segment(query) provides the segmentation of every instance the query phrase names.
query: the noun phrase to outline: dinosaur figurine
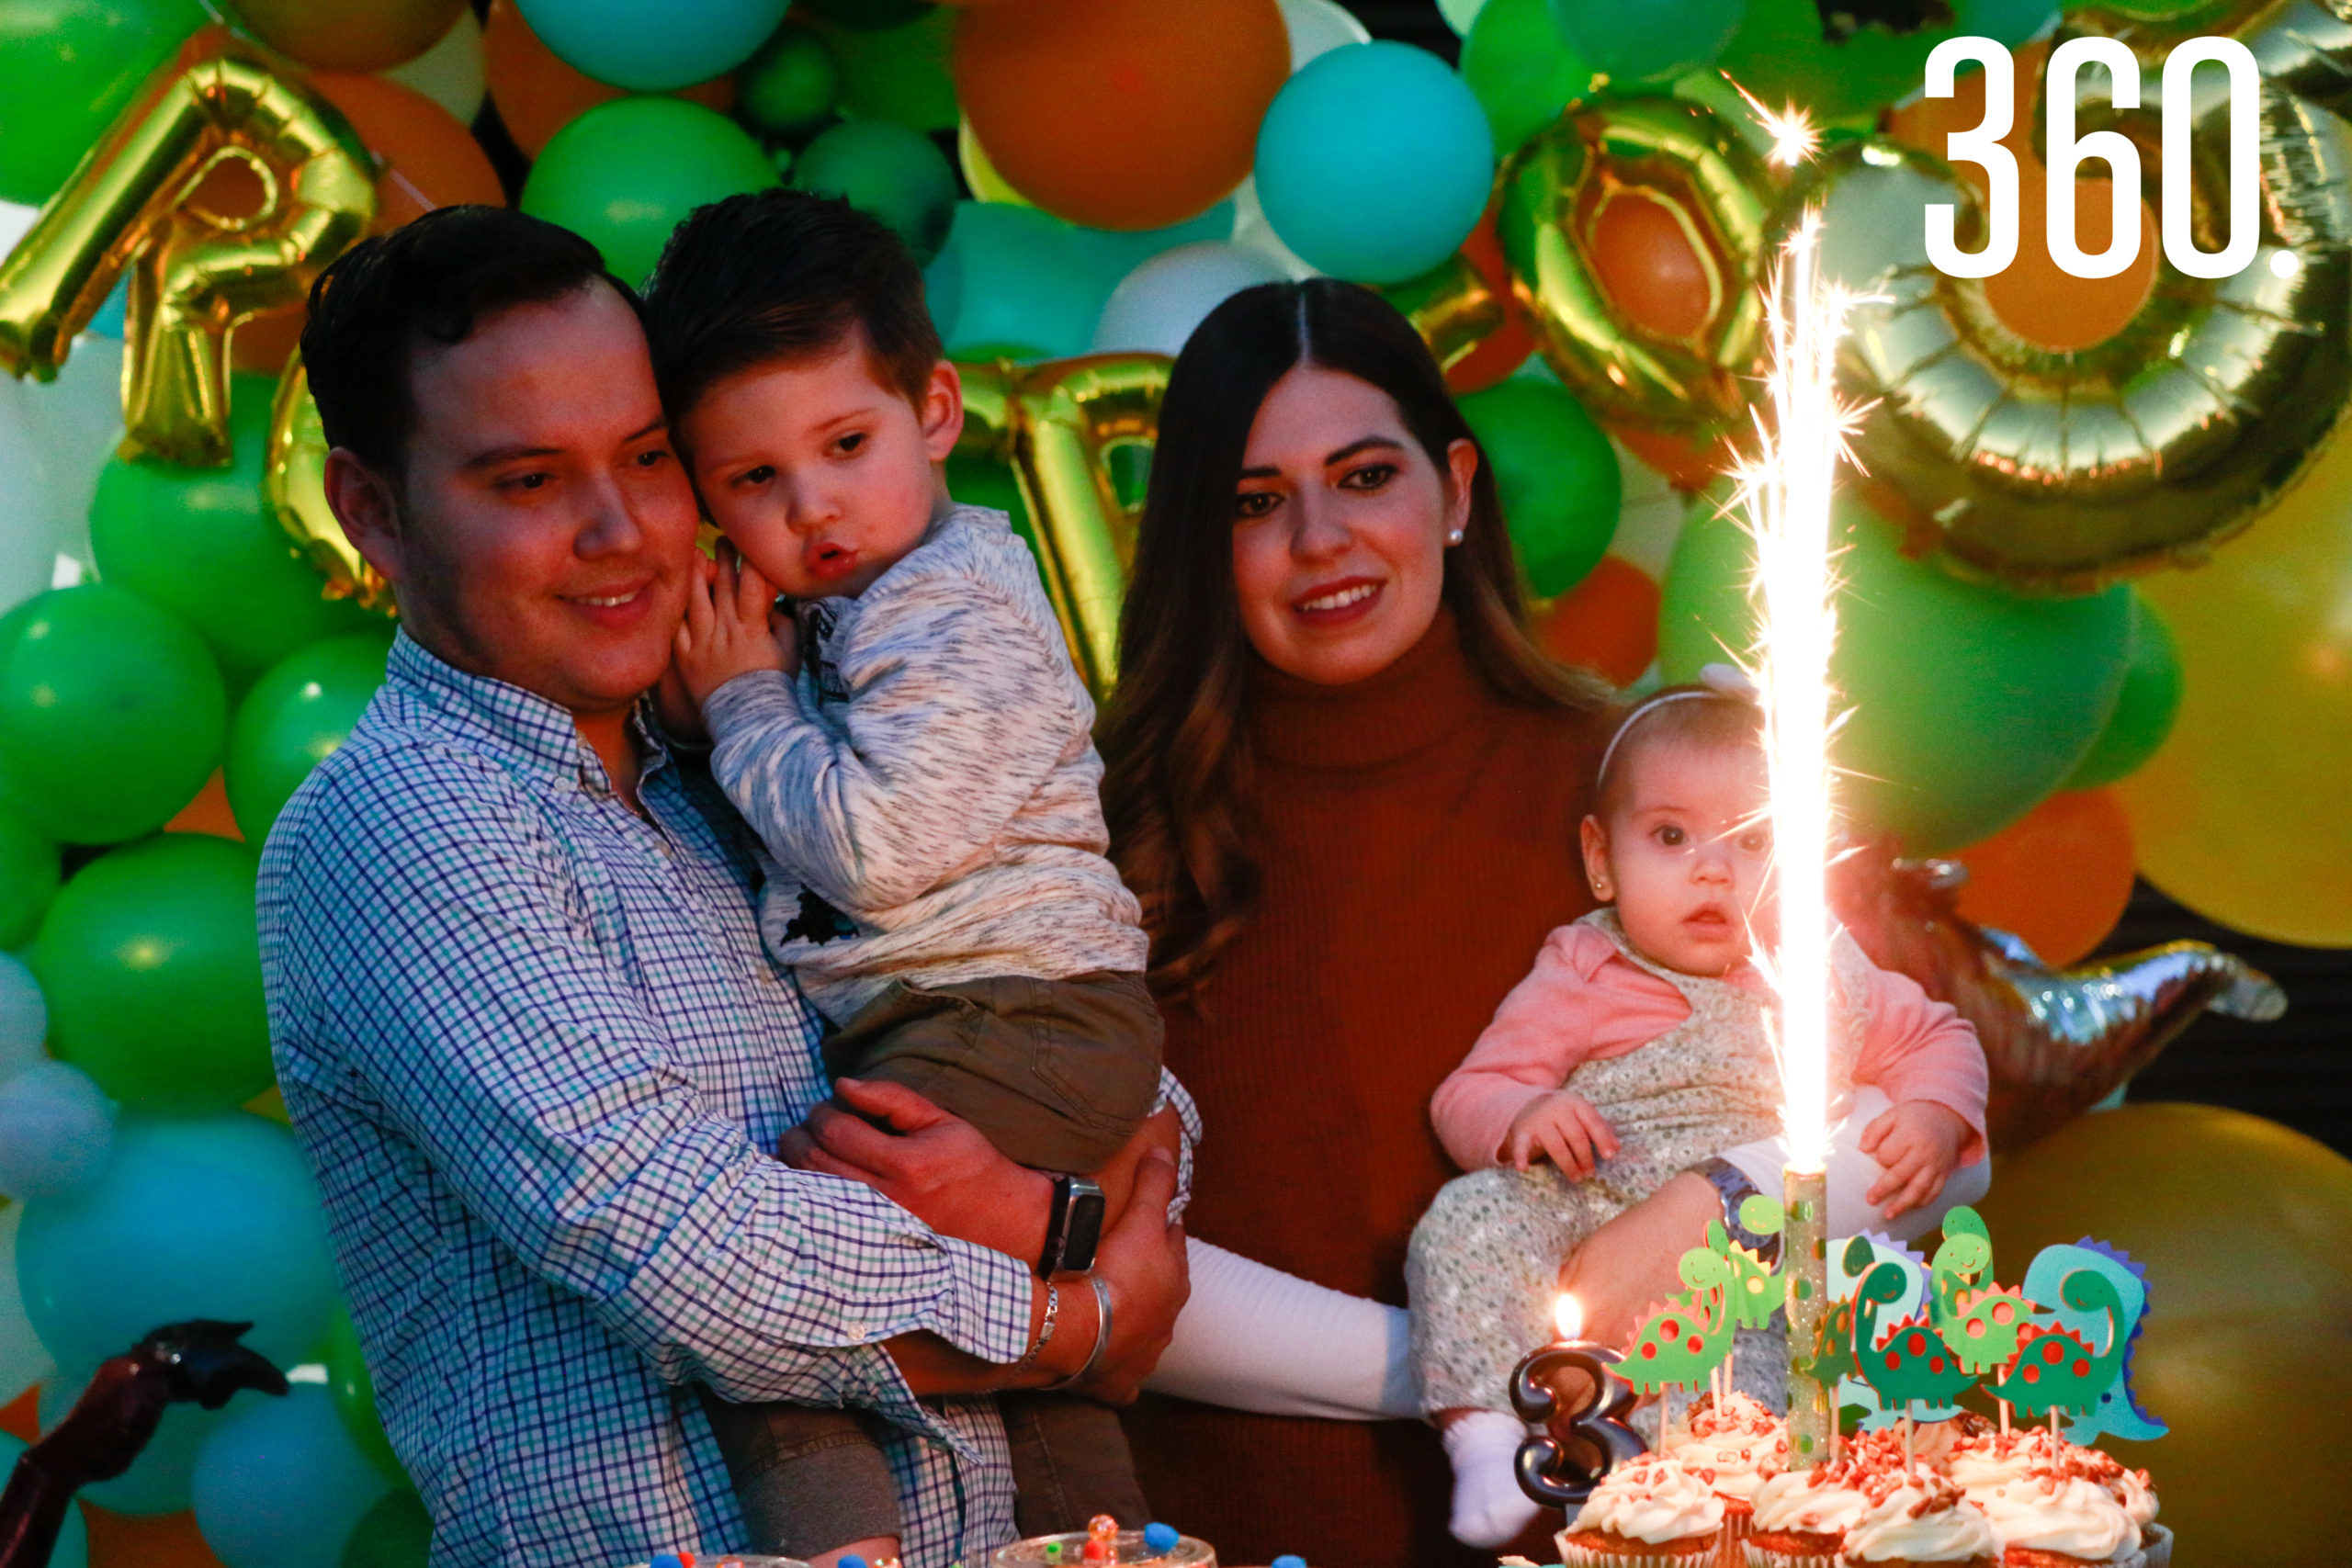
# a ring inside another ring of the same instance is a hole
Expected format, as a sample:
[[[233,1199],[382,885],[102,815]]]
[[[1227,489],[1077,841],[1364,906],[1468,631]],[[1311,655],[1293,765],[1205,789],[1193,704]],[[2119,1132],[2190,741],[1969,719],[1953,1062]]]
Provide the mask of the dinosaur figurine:
[[[1809,1358],[1800,1369],[1825,1386],[1834,1388],[1840,1380],[1857,1376],[1860,1368],[1855,1357],[1856,1300],[1832,1289],[1832,1302],[1823,1316]],[[1842,1258],[1845,1275],[1855,1278],[1865,1277],[1877,1262],[1876,1253],[1868,1239],[1858,1236],[1849,1240]]]
[[[2070,1440],[2086,1446],[2102,1434],[2132,1440],[2148,1440],[2165,1435],[2168,1427],[2140,1406],[2132,1382],[2132,1359],[2149,1302],[2144,1268],[2121,1250],[2087,1239],[2078,1244],[2048,1247],[2036,1256],[2026,1276],[2025,1293],[2041,1299],[2062,1299],[2064,1279],[2082,1269],[2104,1275],[2114,1287],[2121,1310],[2118,1324],[2125,1351],[2118,1373],[2092,1409],[2066,1422],[2066,1434]],[[2062,1306],[2054,1314],[2058,1322],[2090,1342],[2098,1327],[2098,1313]]]
[[[1897,1322],[1881,1339],[1880,1309],[1903,1298],[1908,1281],[1905,1266],[1886,1262],[1874,1267],[1863,1280],[1857,1295],[1854,1349],[1860,1377],[1870,1385],[1886,1409],[1929,1420],[1945,1418],[1957,1395],[1973,1383],[1931,1326],[1932,1309],[1919,1312]]]
[[[1944,1237],[1931,1266],[1931,1321],[1942,1343],[1972,1377],[1982,1377],[2007,1364],[2015,1357],[2020,1330],[2033,1318],[2034,1308],[2020,1291],[1996,1286],[1971,1289],[1992,1273],[1993,1251],[1988,1229],[1974,1209],[1963,1205],[1954,1208],[1943,1220]]]
[[[2083,1313],[2106,1314],[2105,1348],[2095,1348],[2087,1336],[2062,1323],[2028,1325],[2021,1331],[2018,1355],[1988,1392],[2032,1417],[2055,1409],[2084,1416],[2094,1411],[2120,1374],[2129,1345],[2121,1298],[2115,1282],[2100,1271],[2084,1268],[2066,1274],[2060,1294],[2066,1306]]]
[[[1785,1293],[1776,1263],[1768,1263],[1758,1253],[1741,1243],[1731,1242],[1721,1222],[1710,1220],[1707,1232],[1707,1247],[1723,1259],[1728,1270],[1727,1289],[1731,1312],[1736,1328],[1761,1329],[1769,1327],[1772,1317],[1784,1304]]]
[[[1907,1247],[1883,1236],[1868,1234],[1850,1239],[1842,1253],[1833,1252],[1829,1258],[1830,1297],[1847,1306],[1840,1317],[1848,1331],[1842,1356],[1851,1364],[1837,1386],[1836,1398],[1841,1407],[1859,1409],[1861,1430],[1882,1430],[1894,1427],[1903,1417],[1903,1412],[1883,1407],[1871,1385],[1860,1376],[1857,1352],[1868,1343],[1852,1333],[1855,1303],[1864,1280],[1877,1268],[1887,1267],[1894,1271],[1894,1280],[1881,1280],[1881,1292],[1896,1289],[1894,1298],[1874,1303],[1879,1321],[1905,1319],[1923,1309],[1928,1302],[1929,1273],[1925,1258]]]
[[[1697,1386],[1729,1352],[1736,1325],[1729,1298],[1732,1267],[1712,1246],[1686,1251],[1677,1270],[1689,1291],[1651,1310],[1636,1325],[1618,1371],[1642,1393],[1659,1393],[1668,1386]]]

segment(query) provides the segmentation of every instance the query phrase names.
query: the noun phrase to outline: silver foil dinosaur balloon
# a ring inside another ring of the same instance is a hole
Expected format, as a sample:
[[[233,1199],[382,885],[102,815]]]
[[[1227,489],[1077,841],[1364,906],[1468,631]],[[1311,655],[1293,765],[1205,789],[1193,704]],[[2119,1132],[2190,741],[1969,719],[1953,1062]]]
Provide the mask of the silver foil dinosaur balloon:
[[[2098,1103],[2145,1066],[2207,1009],[2242,1019],[2268,1021],[2283,1014],[2287,1000],[2277,984],[2236,957],[2201,942],[2183,941],[2053,971],[2015,936],[1973,925],[1955,912],[1967,868],[1954,861],[1897,861],[1887,845],[1857,849],[1834,873],[1838,913],[1874,962],[1917,979],[1930,995],[1951,1004],[1977,1028],[1990,1070],[1989,1132],[1996,1150],[2030,1143]]]

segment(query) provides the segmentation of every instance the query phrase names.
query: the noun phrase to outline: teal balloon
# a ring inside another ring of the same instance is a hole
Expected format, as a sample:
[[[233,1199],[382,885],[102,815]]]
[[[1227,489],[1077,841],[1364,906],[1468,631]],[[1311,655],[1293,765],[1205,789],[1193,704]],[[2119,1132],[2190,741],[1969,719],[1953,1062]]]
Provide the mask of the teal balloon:
[[[1845,808],[1860,832],[1898,835],[1906,854],[1937,854],[1976,842],[2018,818],[2062,783],[2089,751],[2112,714],[2121,687],[2130,638],[2131,594],[2125,586],[2075,599],[2034,599],[1957,579],[1900,553],[1896,531],[1842,492],[1837,503],[1832,542],[1843,547],[1833,678],[1852,714],[1836,746]],[[1753,548],[1739,517],[1718,514],[1715,499],[1703,495],[1692,506],[1663,582],[1658,659],[1668,682],[1692,682],[1704,663],[1750,650],[1755,615],[1747,592]]]
[[[240,831],[250,844],[263,843],[281,809],[315,766],[341,745],[382,683],[392,638],[388,631],[316,642],[285,658],[256,682],[240,705],[232,726],[224,770],[227,795]]]
[[[432,1517],[418,1494],[403,1485],[384,1496],[363,1517],[345,1548],[339,1568],[427,1568],[433,1530]]]
[[[86,1527],[79,1508],[69,1507],[53,1548],[47,1561],[46,1568],[87,1568],[88,1555]],[[18,1459],[29,1445],[11,1434],[0,1431],[0,1476],[13,1474]],[[85,1488],[79,1495],[90,1497],[93,1489]]]
[[[348,1435],[371,1463],[391,1479],[406,1483],[408,1477],[382,1427],[369,1370],[356,1329],[345,1308],[339,1303],[331,1314],[323,1353],[330,1393]]]
[[[551,138],[527,177],[520,204],[524,210],[572,230],[596,245],[613,274],[634,284],[650,275],[673,229],[698,206],[778,184],[776,169],[755,140],[728,118],[684,99],[659,96],[618,99],[589,109]],[[665,7],[646,6],[647,15],[659,15]]]
[[[1546,0],[1487,0],[1466,34],[1461,53],[1461,73],[1487,116],[1497,157],[1507,156],[1538,130],[1556,119],[1569,102],[1591,92],[1595,67],[1568,45],[1551,17]]]
[[[232,376],[230,425],[235,460],[226,468],[200,468],[112,457],[101,474],[90,517],[91,545],[100,577],[181,616],[201,635],[232,682],[247,681],[294,649],[322,637],[357,631],[381,620],[346,600],[327,600],[319,570],[300,558],[263,496],[262,480],[275,386],[266,377]]]
[[[925,134],[890,119],[849,120],[823,131],[800,152],[793,167],[793,184],[804,190],[842,197],[897,233],[921,263],[928,264],[946,243],[957,197],[957,180],[942,150]]]
[[[39,207],[64,183],[81,158],[132,101],[148,74],[169,58],[178,43],[210,19],[199,0],[0,0],[0,200]]]
[[[780,24],[790,0],[516,0],[518,9],[540,39],[565,62],[592,78],[637,92],[660,93],[702,82],[733,69],[753,54]]]
[[[227,1411],[207,1411],[191,1403],[168,1406],[153,1438],[122,1476],[84,1487],[78,1496],[118,1514],[151,1517],[185,1511],[192,1503],[191,1484],[196,1456],[206,1438],[224,1418]],[[69,1374],[62,1372],[43,1382],[37,1407],[40,1430],[48,1433],[68,1414],[93,1374],[81,1371]],[[242,1400],[264,1396],[247,1393],[237,1396]]]
[[[106,1093],[130,1110],[176,1115],[205,1114],[238,1107],[273,1082],[257,937],[255,852],[248,845],[203,834],[163,834],[109,852],[83,868],[62,889],[44,919],[29,960],[48,1003],[50,1053],[88,1073]]]
[[[838,104],[842,85],[840,67],[821,38],[812,29],[787,21],[738,70],[735,113],[750,127],[766,136],[791,138],[805,135],[823,124]]]
[[[1229,242],[1235,224],[1235,204],[1227,199],[1185,221],[1160,229],[1121,231],[1073,226],[1072,234],[1080,251],[1102,276],[1110,279],[1114,286],[1144,262],[1179,246],[1202,242]]]
[[[0,949],[17,951],[31,940],[62,882],[62,855],[58,845],[40,830],[22,812],[0,806]]]
[[[2092,750],[2061,787],[2071,791],[2103,786],[2131,774],[2152,757],[2169,735],[2181,704],[2184,677],[2176,642],[2162,616],[2136,592],[2131,595],[2132,611],[2127,663],[2120,693],[2113,714]]]
[[[1088,351],[1096,320],[1117,278],[1105,275],[1066,221],[1035,209],[1011,203],[957,202],[947,244],[933,270],[951,258],[961,276],[961,298],[947,346],[954,357],[1036,359],[1072,356]]]
[[[59,841],[100,844],[119,841],[157,829],[196,795],[220,761],[225,739],[228,701],[220,671],[199,637],[184,621],[119,586],[93,583],[39,594],[0,618],[0,802],[14,807],[41,833]]]
[[[2055,0],[1958,0],[1953,8],[1956,34],[1970,36],[1984,36],[2012,48],[2036,39],[2052,27],[2061,14]]]
[[[206,1543],[227,1568],[311,1568],[340,1562],[357,1529],[395,1484],[368,1461],[346,1434],[327,1391],[313,1384],[296,1384],[284,1398],[243,1402],[209,1437],[196,1460],[192,1508]]]
[[[952,342],[962,302],[964,272],[961,255],[951,247],[943,249],[924,270],[926,307],[943,344]]]
[[[1324,273],[1367,284],[1396,283],[1425,274],[1453,254],[1475,227],[1487,201],[1496,159],[1486,114],[1465,83],[1431,53],[1400,42],[1377,41],[1330,49],[1291,76],[1268,109],[1256,144],[1256,191],[1269,223],[1289,250]]]
[[[1507,526],[1529,586],[1538,597],[1553,598],[1581,582],[1605,554],[1616,526],[1622,498],[1622,475],[1609,439],[1575,398],[1555,384],[1532,379],[1510,379],[1458,400],[1493,475]]]
[[[1747,17],[1749,0],[1548,0],[1553,21],[1570,50],[1615,81],[1631,83],[1668,78],[1707,66],[1721,56]]]
[[[289,1129],[247,1112],[189,1120],[126,1119],[117,1127],[114,1159],[96,1185],[71,1197],[27,1204],[17,1238],[17,1278],[26,1310],[43,1343],[61,1364],[89,1367],[127,1349],[158,1325],[198,1317],[254,1323],[243,1342],[282,1368],[297,1365],[318,1344],[337,1293],[323,1209],[309,1164]]]

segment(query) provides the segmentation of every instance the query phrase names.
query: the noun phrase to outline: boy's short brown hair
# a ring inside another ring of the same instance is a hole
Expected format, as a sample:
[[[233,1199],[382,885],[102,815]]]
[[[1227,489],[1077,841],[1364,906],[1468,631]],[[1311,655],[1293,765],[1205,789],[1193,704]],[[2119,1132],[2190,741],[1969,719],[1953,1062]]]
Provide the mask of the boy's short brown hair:
[[[731,197],[696,209],[672,235],[646,290],[644,314],[657,384],[673,421],[684,416],[718,381],[758,365],[825,356],[862,326],[881,378],[919,408],[943,346],[926,303],[922,272],[907,247],[888,228],[836,197],[779,188]]]

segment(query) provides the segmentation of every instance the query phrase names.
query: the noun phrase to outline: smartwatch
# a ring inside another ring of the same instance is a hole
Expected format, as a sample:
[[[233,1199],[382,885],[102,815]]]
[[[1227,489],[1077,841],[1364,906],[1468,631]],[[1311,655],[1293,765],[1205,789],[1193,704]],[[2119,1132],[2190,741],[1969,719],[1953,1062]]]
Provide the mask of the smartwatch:
[[[1041,1279],[1063,1272],[1087,1272],[1093,1265],[1104,1219],[1105,1201],[1102,1187],[1091,1178],[1065,1174],[1055,1177],[1045,1248],[1036,1267]]]

